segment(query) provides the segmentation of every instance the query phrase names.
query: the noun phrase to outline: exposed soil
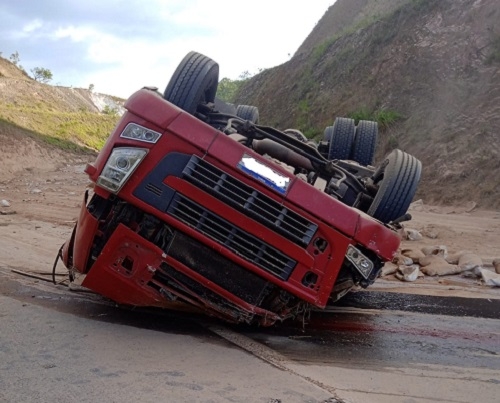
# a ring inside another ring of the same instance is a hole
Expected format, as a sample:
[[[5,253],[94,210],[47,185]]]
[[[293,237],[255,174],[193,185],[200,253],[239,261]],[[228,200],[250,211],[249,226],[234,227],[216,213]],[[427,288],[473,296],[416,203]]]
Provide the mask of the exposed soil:
[[[389,128],[380,131],[377,158],[378,162],[395,147],[419,157],[423,164],[422,186],[418,189],[418,196],[433,204],[463,204],[472,200],[480,204],[482,208],[500,208],[500,191],[498,186],[500,142],[497,134],[500,128],[500,52],[499,9],[497,0],[396,1],[338,0],[325,14],[297,52],[287,63],[264,71],[246,82],[234,102],[259,106],[261,122],[282,128],[295,127],[318,139],[337,116],[351,116],[363,119],[378,119],[370,112],[384,110],[401,115]],[[385,124],[379,119],[381,130]]]

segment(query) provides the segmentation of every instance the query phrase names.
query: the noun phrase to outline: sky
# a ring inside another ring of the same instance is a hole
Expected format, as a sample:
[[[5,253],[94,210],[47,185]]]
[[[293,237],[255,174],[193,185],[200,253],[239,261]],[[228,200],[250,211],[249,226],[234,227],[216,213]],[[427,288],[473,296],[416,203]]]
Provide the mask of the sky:
[[[218,62],[220,69],[219,79],[226,77],[236,80],[245,70],[255,75],[260,69],[273,67],[288,61],[335,0],[311,0],[305,1],[275,0],[77,0],[0,0],[0,50],[2,57],[7,58],[16,51],[19,55],[20,63],[29,74],[32,68],[39,67],[48,69],[54,74],[51,84],[87,88],[93,83],[95,91],[125,98],[144,86],[157,86],[162,92],[178,64],[190,50],[202,53]]]

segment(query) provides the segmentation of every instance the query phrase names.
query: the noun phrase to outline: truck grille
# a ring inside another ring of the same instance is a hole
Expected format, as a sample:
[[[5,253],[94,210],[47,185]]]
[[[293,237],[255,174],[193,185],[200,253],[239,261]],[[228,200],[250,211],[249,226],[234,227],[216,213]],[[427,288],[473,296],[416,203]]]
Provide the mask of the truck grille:
[[[177,193],[168,208],[167,213],[226,247],[230,250],[268,272],[283,280],[287,280],[296,265],[296,261],[290,258],[276,249],[254,236],[242,230],[236,226],[182,195]]]
[[[214,196],[239,211],[272,229],[291,241],[300,245],[307,246],[317,230],[317,225],[287,208],[278,202],[231,176],[209,163],[197,157],[193,156],[183,171],[183,178]]]

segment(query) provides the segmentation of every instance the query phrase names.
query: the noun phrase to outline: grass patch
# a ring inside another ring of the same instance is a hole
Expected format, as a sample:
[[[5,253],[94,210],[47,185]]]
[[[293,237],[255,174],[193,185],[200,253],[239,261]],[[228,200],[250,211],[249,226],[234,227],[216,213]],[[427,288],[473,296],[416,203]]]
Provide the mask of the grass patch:
[[[350,113],[349,112],[348,117],[354,119],[356,124],[361,120],[366,120],[373,121],[377,122],[382,129],[386,129],[395,124],[395,123],[403,118],[401,114],[396,111],[390,110],[384,108],[372,111],[366,108],[362,108],[358,110]]]
[[[77,149],[82,146],[97,150],[101,149],[109,135],[118,122],[119,117],[114,114],[99,114],[81,110],[77,112],[63,112],[55,111],[39,103],[31,106],[12,104],[0,104],[0,118],[21,127],[44,136],[44,140],[48,143],[64,149]]]
[[[27,129],[9,121],[0,117],[0,131],[4,134],[11,136],[21,135],[29,137],[36,141],[41,141],[52,146],[65,150],[81,153],[95,152],[89,148],[75,143],[71,141],[47,135],[42,134],[32,130]]]
[[[307,99],[302,99],[298,105],[298,115],[295,126],[309,139],[313,138],[319,134],[320,134],[320,130],[315,127],[314,126],[311,121],[311,107]]]

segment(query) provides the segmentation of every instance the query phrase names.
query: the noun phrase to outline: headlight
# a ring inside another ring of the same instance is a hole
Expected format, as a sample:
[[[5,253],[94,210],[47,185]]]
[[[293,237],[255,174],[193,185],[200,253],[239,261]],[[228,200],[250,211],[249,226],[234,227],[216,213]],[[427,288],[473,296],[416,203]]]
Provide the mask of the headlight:
[[[147,149],[139,148],[121,147],[113,150],[97,181],[98,185],[114,193],[118,192],[126,182],[137,167],[146,155],[148,151]]]
[[[362,254],[360,250],[351,245],[349,245],[347,250],[346,257],[354,266],[362,276],[366,279],[368,279],[374,267],[373,262],[364,255]]]
[[[125,138],[136,140],[149,143],[156,143],[161,136],[161,133],[156,132],[134,123],[129,123],[124,130],[120,135],[120,137]]]

